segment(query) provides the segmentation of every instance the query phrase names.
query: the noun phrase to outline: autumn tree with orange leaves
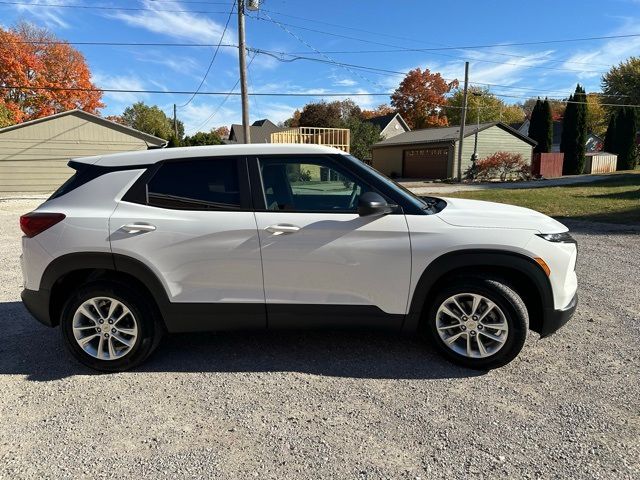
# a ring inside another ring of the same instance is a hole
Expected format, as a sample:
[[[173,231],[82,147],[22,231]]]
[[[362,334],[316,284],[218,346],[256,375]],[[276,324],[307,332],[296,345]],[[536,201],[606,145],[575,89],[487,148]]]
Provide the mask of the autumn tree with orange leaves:
[[[105,105],[101,104],[102,91],[58,90],[61,89],[96,89],[91,81],[89,69],[82,54],[67,43],[61,42],[51,32],[26,23],[22,23],[8,30],[0,29],[0,112],[5,112],[6,118],[5,123],[15,124],[72,109],[81,109],[94,114]]]
[[[441,107],[446,104],[446,94],[459,85],[457,80],[447,83],[439,73],[431,73],[428,69],[422,70],[418,68],[408,72],[403,80],[391,96],[391,104],[398,112],[412,129],[447,126],[448,122],[445,110]]]
[[[361,115],[363,119],[369,119],[390,114],[396,113],[396,110],[388,104],[382,104],[372,110],[362,110]]]

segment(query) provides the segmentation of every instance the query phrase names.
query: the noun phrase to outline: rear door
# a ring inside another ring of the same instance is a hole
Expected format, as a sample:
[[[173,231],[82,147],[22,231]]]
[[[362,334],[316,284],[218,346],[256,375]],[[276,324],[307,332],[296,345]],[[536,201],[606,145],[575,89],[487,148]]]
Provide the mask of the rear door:
[[[357,212],[358,197],[373,188],[330,156],[287,156],[267,156],[253,160],[254,175],[252,186],[257,185],[262,197],[254,199],[262,254],[265,294],[269,327],[332,326],[349,326],[368,325],[400,329],[405,314],[410,283],[411,256],[408,229],[405,218],[401,211],[389,215],[360,217]]]
[[[169,327],[176,331],[257,327],[264,328],[266,323],[259,243],[254,215],[251,209],[247,174],[246,159],[234,157],[212,157],[166,161],[144,175],[119,204],[110,219],[110,240],[113,253],[133,258],[142,262],[161,280],[171,303],[168,323],[173,324]]]

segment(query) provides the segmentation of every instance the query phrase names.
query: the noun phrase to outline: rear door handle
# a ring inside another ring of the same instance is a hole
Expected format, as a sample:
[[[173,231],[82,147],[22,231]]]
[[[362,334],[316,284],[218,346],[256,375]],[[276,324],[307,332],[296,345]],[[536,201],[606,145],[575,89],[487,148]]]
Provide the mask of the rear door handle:
[[[155,225],[139,223],[135,223],[133,224],[126,224],[121,227],[121,229],[131,234],[148,232],[155,231],[156,229]]]
[[[295,233],[299,231],[300,227],[295,225],[287,224],[279,224],[266,227],[265,230],[275,235]]]

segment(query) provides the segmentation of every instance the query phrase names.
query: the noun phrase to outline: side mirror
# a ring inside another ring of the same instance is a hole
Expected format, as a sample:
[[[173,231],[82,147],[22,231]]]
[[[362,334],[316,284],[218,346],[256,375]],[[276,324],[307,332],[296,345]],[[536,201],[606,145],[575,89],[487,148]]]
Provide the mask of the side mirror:
[[[365,192],[359,197],[358,204],[358,214],[361,216],[384,215],[392,212],[392,208],[380,194],[373,192]]]

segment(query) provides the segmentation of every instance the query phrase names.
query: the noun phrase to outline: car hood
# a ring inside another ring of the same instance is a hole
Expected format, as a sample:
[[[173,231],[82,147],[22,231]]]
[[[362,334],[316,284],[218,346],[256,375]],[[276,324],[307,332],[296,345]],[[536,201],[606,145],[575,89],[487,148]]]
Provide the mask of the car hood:
[[[521,229],[534,230],[540,233],[560,233],[569,230],[563,224],[539,212],[529,209],[510,205],[491,202],[453,198],[442,198],[447,202],[447,206],[437,214],[442,220],[451,225],[465,227],[492,228]]]

